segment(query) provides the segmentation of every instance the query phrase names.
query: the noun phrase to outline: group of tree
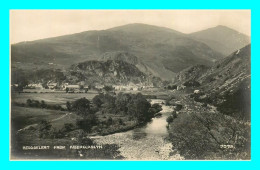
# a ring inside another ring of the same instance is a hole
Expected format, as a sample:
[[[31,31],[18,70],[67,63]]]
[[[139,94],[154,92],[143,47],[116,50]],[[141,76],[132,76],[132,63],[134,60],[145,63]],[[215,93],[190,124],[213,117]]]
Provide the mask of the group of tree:
[[[169,85],[165,86],[165,89],[172,90],[177,89],[177,85]]]
[[[124,93],[120,93],[116,96],[114,96],[107,94],[100,94],[98,95],[93,98],[93,103],[100,111],[101,109],[103,113],[111,113],[118,114],[127,115],[132,118],[138,120],[138,122],[144,122],[149,120],[153,117],[155,113],[157,113],[162,110],[161,109],[160,105],[155,104],[151,106],[151,105],[141,93],[133,94]]]
[[[150,120],[154,115],[162,110],[161,106],[159,104],[155,104],[151,105],[141,93],[133,94],[120,93],[116,96],[108,94],[100,94],[94,97],[91,103],[88,99],[84,98],[79,99],[73,102],[67,102],[66,105],[68,110],[73,112],[82,117],[78,119],[76,125],[80,128],[86,130],[84,131],[90,132],[92,127],[97,125],[100,123],[108,125],[108,126],[115,122],[111,118],[110,118],[104,122],[99,122],[99,121],[96,115],[97,112],[104,114],[104,115],[109,114],[114,114],[121,115],[127,117],[131,120],[135,120],[139,123],[144,123]],[[120,125],[124,124],[122,119],[116,122]]]
[[[62,83],[65,79],[66,81],[66,77],[62,71],[58,69],[42,69],[34,71],[27,71],[20,69],[15,69],[17,70],[12,70],[11,74],[12,80],[11,84],[18,84],[18,86],[13,88],[12,90],[17,91],[22,91],[24,87],[25,87],[31,82],[41,82],[44,88],[48,88],[47,83],[47,82],[51,81],[59,83]]]
[[[187,87],[199,87],[201,85],[198,81],[192,80],[188,80],[190,81],[186,81],[183,85]]]
[[[40,101],[31,99],[27,99],[26,103],[24,103],[12,102],[12,104],[17,106],[24,107],[28,107],[39,108],[43,109],[58,110],[64,111],[67,110],[60,105],[54,104],[48,104],[43,100]]]

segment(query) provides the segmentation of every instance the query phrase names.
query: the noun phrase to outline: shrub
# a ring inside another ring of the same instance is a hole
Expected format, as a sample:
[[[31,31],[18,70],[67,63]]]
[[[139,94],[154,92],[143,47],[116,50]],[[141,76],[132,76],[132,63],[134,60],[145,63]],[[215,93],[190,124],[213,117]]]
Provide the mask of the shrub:
[[[172,123],[174,119],[173,120],[173,116],[169,116],[168,118],[167,116],[166,122],[167,120],[168,124]]]
[[[183,85],[187,87],[199,87],[200,85],[200,83],[194,80],[190,80],[190,81],[185,82]]]
[[[45,120],[42,120],[39,124],[39,134],[40,138],[48,138],[49,137],[49,133],[51,129],[52,125],[50,124],[51,123]]]
[[[91,128],[96,125],[97,125],[98,121],[96,116],[93,114],[91,114],[86,116],[82,119],[78,119],[76,122],[76,124],[79,128],[85,130],[83,131],[91,132]]]
[[[64,130],[64,131],[68,132],[74,129],[74,125],[71,123],[65,123],[63,128]]]

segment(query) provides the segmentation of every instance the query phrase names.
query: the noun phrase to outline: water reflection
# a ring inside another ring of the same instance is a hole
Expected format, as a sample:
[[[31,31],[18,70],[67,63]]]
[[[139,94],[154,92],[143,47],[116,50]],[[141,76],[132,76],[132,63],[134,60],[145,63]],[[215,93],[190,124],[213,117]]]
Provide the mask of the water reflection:
[[[132,138],[135,140],[139,140],[147,137],[148,136],[156,136],[165,137],[168,135],[166,126],[167,124],[166,120],[172,110],[171,109],[169,106],[162,105],[162,109],[164,109],[159,113],[163,113],[162,114],[160,117],[156,117],[151,120],[153,121],[148,122],[145,126],[132,130]],[[160,104],[164,102],[164,100],[155,99],[157,100],[151,100],[151,104],[158,103]]]

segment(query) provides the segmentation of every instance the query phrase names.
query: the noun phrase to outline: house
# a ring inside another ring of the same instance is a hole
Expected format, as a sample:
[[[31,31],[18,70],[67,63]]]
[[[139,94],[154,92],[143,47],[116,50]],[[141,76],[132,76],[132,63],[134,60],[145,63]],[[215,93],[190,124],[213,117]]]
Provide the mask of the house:
[[[194,90],[194,94],[199,94],[200,92],[200,90]]]
[[[49,89],[55,89],[57,87],[57,83],[48,83],[47,85]]]
[[[104,85],[96,85],[95,87],[96,89],[100,89],[100,90],[104,88]]]
[[[63,83],[61,86],[63,90],[66,90],[66,87],[70,84],[68,83]]]
[[[14,85],[10,85],[13,87],[18,87],[18,84],[12,84]]]
[[[42,84],[38,83],[39,84],[33,83],[29,84],[25,87],[28,89],[34,89],[39,90],[43,89],[43,88]]]
[[[66,85],[65,88],[66,92],[72,93],[77,92],[81,91],[80,90],[80,86],[78,85]]]
[[[140,89],[137,87],[133,87],[133,91],[138,91]]]

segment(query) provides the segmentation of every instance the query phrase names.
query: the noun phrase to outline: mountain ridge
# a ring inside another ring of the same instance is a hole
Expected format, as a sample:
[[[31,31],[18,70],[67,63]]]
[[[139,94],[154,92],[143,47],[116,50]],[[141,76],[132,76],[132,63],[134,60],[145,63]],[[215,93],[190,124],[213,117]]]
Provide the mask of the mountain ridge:
[[[144,24],[131,24],[106,30],[96,31],[88,31],[80,33],[45,39],[12,45],[11,46],[12,67],[20,67],[37,69],[37,67],[49,67],[49,63],[53,63],[57,68],[66,69],[72,64],[90,60],[99,60],[105,52],[106,53],[120,51],[128,52],[134,55],[150,68],[151,72],[164,79],[169,79],[174,74],[185,68],[194,64],[200,64],[211,65],[217,59],[223,57],[221,54],[211,49],[205,44],[189,38],[185,34],[166,28],[157,27]],[[165,70],[162,72],[159,70]]]
[[[223,25],[218,25],[218,26],[199,31],[189,34],[189,36],[196,40],[206,43],[208,46],[226,56],[230,54],[234,51],[244,47],[245,46],[249,44],[250,44],[250,37],[240,32]]]
[[[115,53],[119,52],[135,56],[140,61],[136,66],[141,70],[148,74],[152,74],[165,80],[170,80],[175,74],[184,69],[198,64],[210,66],[217,60],[225,56],[220,51],[214,50],[204,42],[196,39],[188,34],[186,34],[167,28],[144,24],[136,23],[116,27],[105,30],[95,31],[97,30],[88,31],[33,41],[15,44],[11,45],[12,68],[33,69],[42,69],[55,67],[59,69],[65,70],[71,66],[69,65],[91,60],[102,60],[102,57],[107,54],[115,55]],[[224,28],[232,31],[232,29],[221,26],[216,28]]]

